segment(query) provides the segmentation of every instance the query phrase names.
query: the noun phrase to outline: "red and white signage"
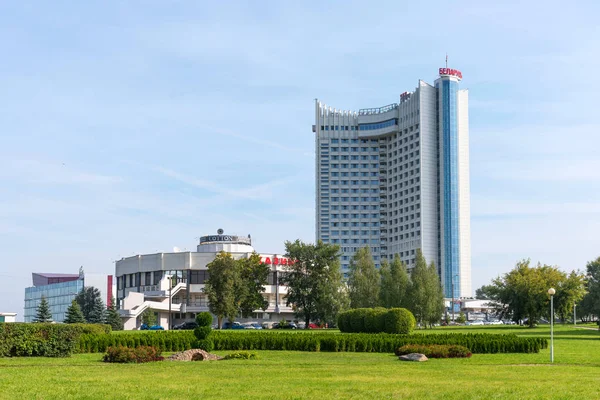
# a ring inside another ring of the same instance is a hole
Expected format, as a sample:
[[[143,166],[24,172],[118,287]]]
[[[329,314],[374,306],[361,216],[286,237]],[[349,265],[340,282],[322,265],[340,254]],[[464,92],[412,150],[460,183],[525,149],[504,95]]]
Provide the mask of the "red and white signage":
[[[272,258],[270,257],[261,257],[261,264],[274,265],[291,265],[295,262],[294,261],[287,258],[281,257],[276,257],[276,256]]]
[[[439,68],[439,75],[442,76],[454,76],[458,78],[458,79],[462,79],[462,75],[461,71],[455,69],[445,68]]]

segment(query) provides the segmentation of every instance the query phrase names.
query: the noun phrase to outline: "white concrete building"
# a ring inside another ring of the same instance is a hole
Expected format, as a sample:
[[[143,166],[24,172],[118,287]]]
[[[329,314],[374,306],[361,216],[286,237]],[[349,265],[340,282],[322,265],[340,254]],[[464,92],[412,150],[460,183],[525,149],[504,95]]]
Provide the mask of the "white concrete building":
[[[16,313],[2,312],[0,312],[0,323],[5,322],[5,323],[9,323],[16,322]]]
[[[470,297],[471,291],[469,149],[468,114],[468,90],[459,90],[460,71],[447,68],[439,68],[439,77],[432,85],[420,80],[414,91],[401,93],[399,102],[382,107],[348,111],[337,110],[316,100],[314,133],[316,144],[316,239],[341,245],[341,268],[347,272],[351,258],[359,247],[370,246],[377,266],[384,259],[390,260],[398,254],[409,269],[414,267],[416,250],[420,248],[428,262],[435,261],[447,298]]]
[[[141,315],[147,308],[158,314],[158,324],[166,329],[170,329],[169,322],[171,314],[172,325],[192,320],[198,312],[209,311],[207,298],[204,292],[204,283],[208,278],[207,265],[222,251],[230,253],[236,259],[249,257],[254,251],[250,236],[225,235],[221,229],[217,234],[201,237],[196,252],[159,253],[133,256],[116,261],[117,299],[126,330],[137,329],[141,326]],[[287,287],[278,285],[278,278],[282,272],[282,266],[287,265],[288,259],[278,254],[260,254],[262,262],[270,266],[271,270],[264,295],[269,304],[266,310],[256,310],[251,321],[279,321],[283,319],[293,319],[293,310],[285,305],[284,297],[287,292]],[[174,286],[169,289],[170,280],[174,281]]]

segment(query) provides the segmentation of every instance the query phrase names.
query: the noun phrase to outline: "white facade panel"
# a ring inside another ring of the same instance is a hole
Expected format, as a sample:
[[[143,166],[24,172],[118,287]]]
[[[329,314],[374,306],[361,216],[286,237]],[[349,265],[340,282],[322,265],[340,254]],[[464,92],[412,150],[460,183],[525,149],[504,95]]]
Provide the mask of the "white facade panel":
[[[459,144],[458,148],[459,176],[459,208],[460,230],[460,297],[468,297],[472,296],[471,277],[471,244],[470,221],[470,176],[469,145],[468,90],[458,90],[458,138]]]

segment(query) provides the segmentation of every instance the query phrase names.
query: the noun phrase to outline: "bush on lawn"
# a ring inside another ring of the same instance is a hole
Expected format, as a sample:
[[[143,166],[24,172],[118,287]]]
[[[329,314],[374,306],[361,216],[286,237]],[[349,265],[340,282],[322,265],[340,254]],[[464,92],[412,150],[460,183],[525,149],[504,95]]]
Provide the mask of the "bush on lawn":
[[[398,356],[414,353],[418,353],[423,354],[429,358],[468,358],[472,356],[471,351],[466,347],[458,345],[406,345],[396,349],[395,354]]]
[[[212,322],[212,315],[208,312],[201,312],[196,316],[196,321],[199,326],[194,329],[194,334],[197,340],[196,348],[202,349],[208,352],[212,351],[214,347],[214,344],[210,338],[212,330],[211,326]]]
[[[354,309],[338,314],[338,326],[340,331],[348,333],[380,333],[384,332],[398,334],[409,334],[413,331],[416,324],[415,318],[409,310],[402,308],[397,308],[387,309],[378,307],[373,309],[367,308]]]
[[[64,324],[42,323],[6,323],[0,325],[0,357],[30,356],[47,357],[68,357],[76,350],[77,344],[81,336],[86,334],[101,335],[111,332],[110,325],[94,324]]]
[[[122,346],[116,347],[109,347],[103,358],[103,362],[114,363],[144,363],[146,362],[161,361],[165,359],[161,355],[161,350],[151,346],[142,346],[134,348],[130,348]]]
[[[257,354],[253,352],[242,351],[239,351],[225,355],[223,359],[227,360],[232,359],[246,359],[244,360],[253,359],[257,359],[259,358]]]

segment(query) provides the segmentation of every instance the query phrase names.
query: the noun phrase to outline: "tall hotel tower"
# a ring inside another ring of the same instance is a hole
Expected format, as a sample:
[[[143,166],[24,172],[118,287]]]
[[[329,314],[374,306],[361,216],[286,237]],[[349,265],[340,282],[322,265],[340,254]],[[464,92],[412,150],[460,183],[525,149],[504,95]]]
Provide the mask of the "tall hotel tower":
[[[420,248],[428,262],[434,261],[438,269],[446,298],[471,297],[470,196],[469,170],[468,91],[459,89],[459,83],[462,78],[461,71],[440,67],[439,76],[433,86],[421,80],[413,92],[401,93],[400,102],[377,108],[362,109],[357,112],[337,110],[316,101],[314,132],[316,136],[316,236],[318,240],[341,245],[341,268],[347,273],[351,257],[361,246],[370,246],[377,266],[384,259],[392,260],[397,253],[410,269],[415,266],[416,250]]]

